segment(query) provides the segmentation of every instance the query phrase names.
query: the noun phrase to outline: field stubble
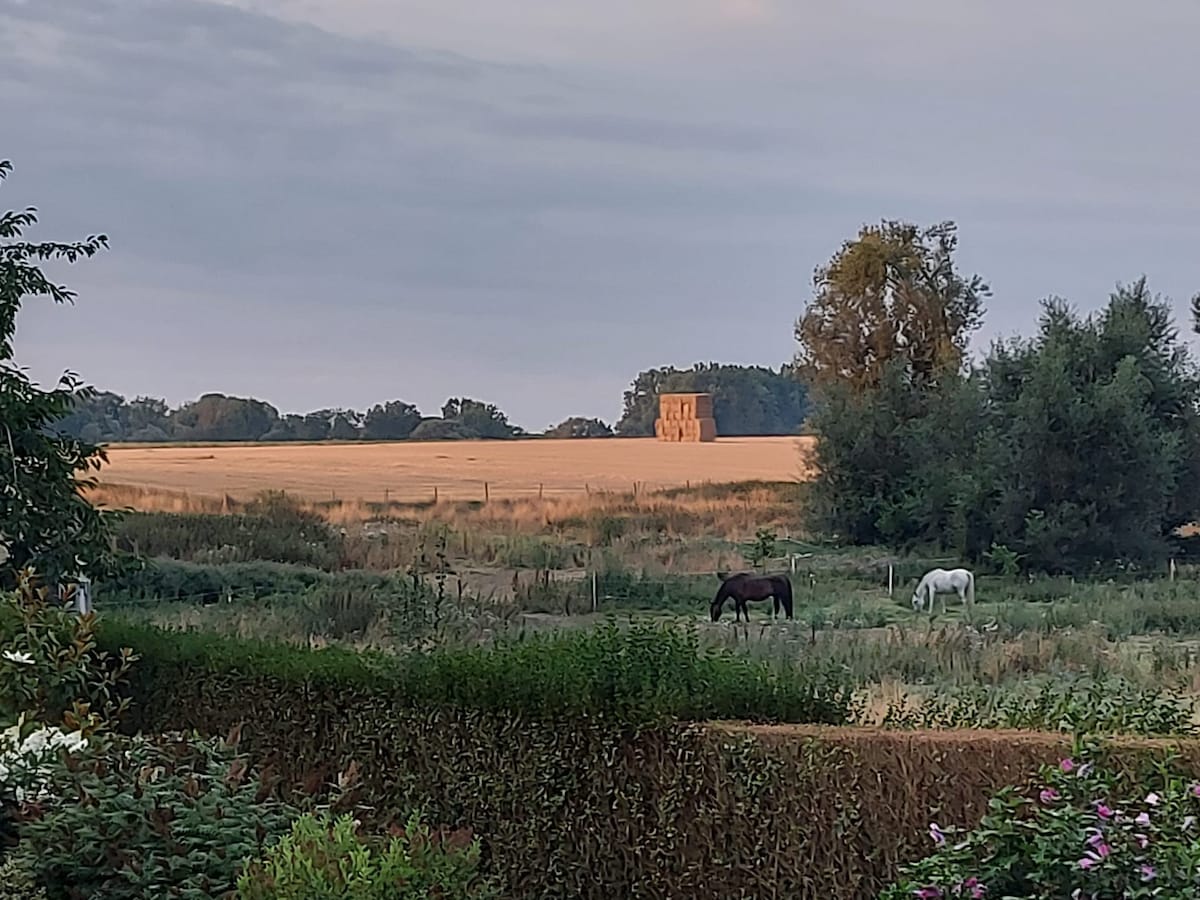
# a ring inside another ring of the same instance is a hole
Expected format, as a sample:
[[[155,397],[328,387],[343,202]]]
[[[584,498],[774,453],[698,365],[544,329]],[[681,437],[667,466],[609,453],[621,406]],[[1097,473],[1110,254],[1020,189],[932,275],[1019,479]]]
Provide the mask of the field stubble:
[[[332,500],[425,502],[434,498],[458,501],[484,500],[484,483],[491,499],[581,495],[593,491],[624,492],[670,488],[712,482],[806,480],[813,439],[805,437],[724,438],[712,443],[672,444],[644,438],[447,442],[174,446],[115,445],[108,449],[109,461],[100,474],[101,483],[205,498],[247,500],[269,488],[313,502]]]

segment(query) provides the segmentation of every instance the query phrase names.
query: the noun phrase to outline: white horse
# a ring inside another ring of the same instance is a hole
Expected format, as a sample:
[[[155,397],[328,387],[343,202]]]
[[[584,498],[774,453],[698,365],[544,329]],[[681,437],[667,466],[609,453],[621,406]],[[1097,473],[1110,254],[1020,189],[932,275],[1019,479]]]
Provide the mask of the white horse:
[[[927,603],[930,615],[934,613],[935,594],[954,592],[958,594],[960,602],[968,609],[975,601],[975,580],[972,572],[963,568],[949,570],[935,568],[924,575],[918,584],[912,598],[912,608],[920,611]],[[946,611],[946,603],[943,598],[943,611]]]

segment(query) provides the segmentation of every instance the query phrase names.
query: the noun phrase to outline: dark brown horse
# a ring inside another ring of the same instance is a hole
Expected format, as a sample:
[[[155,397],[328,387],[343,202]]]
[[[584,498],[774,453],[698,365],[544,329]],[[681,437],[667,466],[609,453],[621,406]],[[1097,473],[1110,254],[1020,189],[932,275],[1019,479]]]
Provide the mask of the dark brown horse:
[[[788,620],[793,619],[793,598],[791,582],[787,575],[773,575],[761,576],[748,573],[739,573],[732,575],[717,573],[722,583],[710,605],[711,620],[715,622],[719,619],[727,599],[733,598],[735,609],[735,621],[739,620],[743,613],[749,622],[747,605],[748,601],[760,601],[771,597],[774,602],[774,613],[777,617],[781,606]]]

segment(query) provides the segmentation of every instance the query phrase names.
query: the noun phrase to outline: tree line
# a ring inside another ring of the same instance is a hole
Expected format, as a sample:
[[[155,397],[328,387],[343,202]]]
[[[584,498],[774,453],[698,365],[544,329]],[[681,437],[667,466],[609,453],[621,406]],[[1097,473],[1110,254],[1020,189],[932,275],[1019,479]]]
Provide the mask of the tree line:
[[[1099,311],[1083,316],[1062,298],[1045,299],[1033,336],[993,342],[981,360],[971,363],[966,355],[968,336],[981,325],[989,288],[980,276],[960,274],[953,263],[958,238],[953,222],[922,228],[898,221],[866,227],[814,275],[814,295],[796,326],[798,368],[813,392],[818,474],[810,514],[812,526],[850,543],[942,548],[1000,571],[1092,572],[1165,566],[1168,556],[1183,552],[1178,529],[1200,518],[1200,375],[1178,333],[1168,300],[1152,293],[1145,278],[1117,287]]]
[[[284,413],[262,400],[210,393],[172,410],[164,400],[148,397],[127,398],[113,392],[80,390],[73,398],[69,411],[52,426],[63,435],[96,444],[118,442],[173,442],[262,441],[510,439],[530,436],[495,405],[468,398],[449,398],[436,418],[425,416],[416,405],[400,400],[378,404],[364,411],[342,408],[323,409],[301,415]],[[718,365],[709,363],[686,369],[652,369],[639,374],[626,394],[624,412],[614,431],[623,436],[653,435],[659,393],[666,391],[712,391],[719,434],[729,435],[778,434],[797,433],[805,415],[805,390],[788,366],[777,371],[755,366]],[[557,438],[589,438],[613,436],[614,428],[599,418],[571,417],[542,433]]]

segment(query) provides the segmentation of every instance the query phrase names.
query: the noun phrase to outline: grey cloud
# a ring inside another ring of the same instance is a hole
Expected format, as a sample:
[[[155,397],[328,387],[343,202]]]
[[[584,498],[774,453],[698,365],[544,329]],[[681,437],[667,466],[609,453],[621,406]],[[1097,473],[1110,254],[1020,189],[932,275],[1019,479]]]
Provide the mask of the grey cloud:
[[[767,149],[774,143],[769,132],[712,125],[615,115],[560,114],[556,115],[518,114],[496,117],[482,123],[482,130],[489,133],[525,139],[561,139],[618,143],[670,150],[700,152],[711,150],[735,153],[750,153]]]
[[[1113,281],[1148,271],[1156,287],[1184,300],[1200,282],[1191,248],[1199,238],[1195,120],[1179,113],[1193,89],[1171,74],[1186,21],[1178,3],[1161,48],[1121,47],[1120,28],[1055,10],[1018,27],[997,12],[923,0],[889,23],[878,10],[762,4],[769,16],[727,29],[711,4],[680,0],[658,5],[627,53],[595,40],[578,64],[536,65],[536,59],[570,56],[520,33],[574,35],[598,15],[608,36],[633,29],[647,5],[628,0],[576,7],[549,0],[526,3],[493,44],[523,61],[465,53],[464,1],[321,4],[324,25],[354,24],[353,35],[329,33],[297,19],[299,6],[268,4],[251,11],[207,0],[62,0],[21,4],[0,0],[0,89],[7,128],[0,150],[18,169],[0,195],[5,207],[36,202],[55,237],[106,229],[114,239],[111,254],[69,273],[82,305],[70,311],[31,310],[22,320],[21,347],[55,371],[61,357],[102,385],[185,397],[210,388],[260,394],[287,408],[374,401],[392,393],[433,405],[452,392],[485,393],[532,426],[561,411],[611,415],[625,383],[640,367],[709,358],[777,363],[791,353],[790,325],[806,298],[811,270],[864,222],[886,217],[960,220],[964,261],[998,287],[988,329],[1028,328],[1038,297],[1057,291],[1088,305],[1102,300]],[[671,321],[686,321],[666,348],[655,336]],[[330,346],[355,347],[352,360],[330,352]]]

